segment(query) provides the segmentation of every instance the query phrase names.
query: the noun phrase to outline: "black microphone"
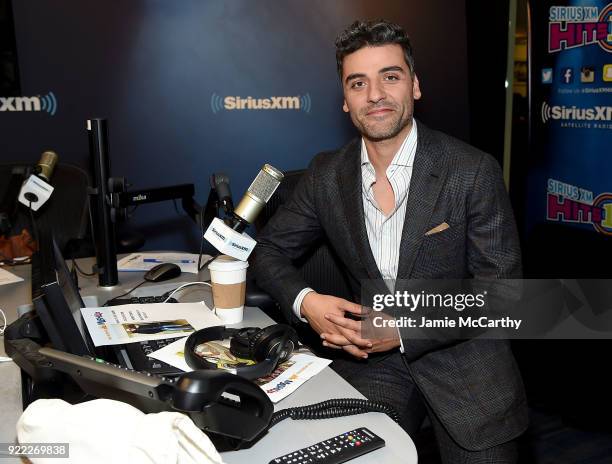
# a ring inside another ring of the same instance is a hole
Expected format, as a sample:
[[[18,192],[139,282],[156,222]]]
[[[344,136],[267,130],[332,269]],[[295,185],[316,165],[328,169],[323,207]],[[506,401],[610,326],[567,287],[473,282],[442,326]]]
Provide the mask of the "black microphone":
[[[284,177],[284,174],[269,164],[265,164],[262,168],[233,212],[231,224],[232,229],[240,233],[244,231],[248,225],[252,224],[265,205],[266,205]]]
[[[211,181],[212,187],[216,190],[219,201],[219,203],[228,215],[232,214],[234,210],[232,196],[229,183],[230,183],[229,176],[223,173],[216,173],[212,175]]]

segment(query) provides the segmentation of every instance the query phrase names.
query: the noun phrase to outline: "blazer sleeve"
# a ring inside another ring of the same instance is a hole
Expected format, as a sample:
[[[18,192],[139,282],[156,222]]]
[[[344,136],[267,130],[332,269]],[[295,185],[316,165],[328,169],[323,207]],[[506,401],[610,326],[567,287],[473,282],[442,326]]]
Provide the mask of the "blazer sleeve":
[[[468,200],[467,209],[467,262],[469,274],[475,278],[520,279],[522,274],[520,245],[514,217],[499,165],[490,155],[485,154],[481,160],[478,172]]]
[[[292,310],[292,306],[296,297],[301,290],[309,286],[300,273],[293,265],[293,261],[305,254],[316,241],[324,234],[316,212],[315,199],[316,157],[297,185],[289,201],[279,207],[275,215],[271,218],[258,236],[258,241],[251,264],[254,272],[257,284],[271,295],[280,305],[282,310],[288,321],[299,322]]]

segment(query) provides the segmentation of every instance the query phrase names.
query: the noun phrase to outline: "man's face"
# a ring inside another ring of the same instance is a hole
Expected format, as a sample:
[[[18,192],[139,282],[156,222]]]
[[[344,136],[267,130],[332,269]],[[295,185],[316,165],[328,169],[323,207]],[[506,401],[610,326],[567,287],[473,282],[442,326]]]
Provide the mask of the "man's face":
[[[412,122],[414,100],[421,97],[417,76],[412,77],[404,57],[403,49],[397,43],[379,46],[364,47],[346,56],[343,61],[343,73],[342,80],[344,96],[343,110],[350,113],[351,119],[364,137],[374,141],[392,139]]]

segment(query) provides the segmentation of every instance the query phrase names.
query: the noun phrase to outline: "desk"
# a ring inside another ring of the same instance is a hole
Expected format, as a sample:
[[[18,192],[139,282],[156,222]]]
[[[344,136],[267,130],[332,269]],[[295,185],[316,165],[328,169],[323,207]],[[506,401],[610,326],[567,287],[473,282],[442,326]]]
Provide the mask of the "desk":
[[[376,412],[360,415],[313,421],[295,421],[287,419],[269,430],[265,436],[250,449],[223,453],[223,459],[227,464],[250,463],[256,464],[265,463],[276,457],[361,426],[366,426],[386,440],[386,447],[349,462],[357,464],[378,463],[417,463],[417,453],[413,441],[398,425],[385,415]],[[328,367],[318,375],[304,384],[294,393],[275,405],[275,410],[301,405],[305,405],[333,398],[364,398],[361,394]],[[21,413],[21,398],[19,369],[13,362],[0,364],[0,398],[2,405],[0,412],[0,442],[12,442],[15,438],[15,425]],[[30,302],[30,269],[28,265],[8,269],[26,280],[19,283],[0,286],[0,306],[5,312],[9,323],[17,319],[17,306]],[[124,273],[119,273],[120,285],[111,289],[97,288],[97,277],[88,278],[78,275],[82,296],[97,296],[101,302],[125,292],[141,281],[142,273]],[[183,282],[197,280],[193,274],[183,274],[178,278],[159,284],[147,284],[134,291],[134,296],[161,294]],[[237,326],[266,326],[275,322],[257,308],[246,307],[244,321]],[[210,302],[210,292],[195,286],[184,291],[180,297],[180,301],[196,301],[203,298]],[[92,259],[78,260],[84,270],[91,269]],[[198,278],[208,279],[207,271],[203,271]],[[0,355],[5,356],[3,342]]]

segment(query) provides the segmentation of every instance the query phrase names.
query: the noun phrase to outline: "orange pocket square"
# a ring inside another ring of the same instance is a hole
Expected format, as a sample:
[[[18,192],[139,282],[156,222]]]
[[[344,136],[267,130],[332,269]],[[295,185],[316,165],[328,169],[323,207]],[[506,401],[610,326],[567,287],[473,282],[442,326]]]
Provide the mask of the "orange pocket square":
[[[433,228],[424,234],[427,236],[435,234],[443,231],[449,228],[449,225],[445,222],[444,222],[439,225]]]

